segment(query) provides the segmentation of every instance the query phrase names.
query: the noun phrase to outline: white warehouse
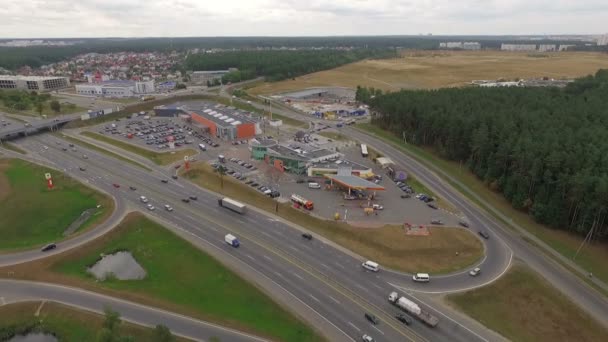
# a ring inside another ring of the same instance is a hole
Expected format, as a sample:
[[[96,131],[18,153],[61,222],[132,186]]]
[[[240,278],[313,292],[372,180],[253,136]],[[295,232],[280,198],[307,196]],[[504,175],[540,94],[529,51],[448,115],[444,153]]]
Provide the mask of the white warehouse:
[[[80,95],[87,95],[103,97],[110,97],[117,98],[132,97],[144,94],[154,93],[155,89],[154,81],[108,81],[101,83],[89,83],[76,85],[76,92]]]

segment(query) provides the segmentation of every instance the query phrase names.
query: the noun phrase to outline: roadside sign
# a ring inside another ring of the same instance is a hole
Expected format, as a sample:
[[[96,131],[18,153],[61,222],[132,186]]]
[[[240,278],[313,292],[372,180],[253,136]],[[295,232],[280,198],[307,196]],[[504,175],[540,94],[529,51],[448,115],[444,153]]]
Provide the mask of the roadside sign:
[[[45,178],[46,180],[50,180],[52,177],[50,173],[45,173]]]

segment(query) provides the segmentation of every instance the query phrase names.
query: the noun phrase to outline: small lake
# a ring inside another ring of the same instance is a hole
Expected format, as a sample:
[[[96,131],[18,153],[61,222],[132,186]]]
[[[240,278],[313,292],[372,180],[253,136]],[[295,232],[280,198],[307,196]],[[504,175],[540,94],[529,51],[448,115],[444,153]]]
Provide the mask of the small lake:
[[[103,256],[101,260],[87,270],[87,271],[95,276],[99,280],[105,280],[108,274],[113,274],[114,277],[120,280],[134,280],[143,279],[146,275],[146,271],[139,265],[130,252],[123,251],[108,255]]]
[[[31,334],[23,335],[18,335],[9,340],[8,342],[56,342],[58,341],[56,337],[50,334],[38,333],[29,333]]]

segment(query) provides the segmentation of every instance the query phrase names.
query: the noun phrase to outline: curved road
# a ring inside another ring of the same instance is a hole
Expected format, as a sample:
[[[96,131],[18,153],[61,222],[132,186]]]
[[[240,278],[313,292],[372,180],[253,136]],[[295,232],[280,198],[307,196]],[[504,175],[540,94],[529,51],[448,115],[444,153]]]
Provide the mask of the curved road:
[[[131,206],[143,207],[138,200],[139,195],[146,195],[158,209],[168,202],[176,209],[172,214],[160,209],[152,213],[156,218],[192,237],[191,241],[201,243],[201,247],[214,255],[226,261],[226,254],[238,260],[237,269],[256,270],[258,278],[263,278],[285,290],[287,299],[281,302],[293,308],[293,302],[303,304],[308,308],[305,319],[319,322],[316,326],[335,340],[351,340],[360,338],[362,333],[369,333],[379,341],[413,340],[458,341],[493,340],[496,336],[482,328],[474,327],[475,331],[459,322],[457,317],[445,317],[434,330],[417,323],[409,327],[402,326],[392,317],[397,310],[386,301],[387,294],[395,288],[391,283],[396,279],[407,284],[411,283],[407,276],[384,272],[374,274],[362,271],[359,258],[336,247],[321,238],[304,244],[299,237],[299,231],[280,220],[253,210],[242,216],[231,212],[217,206],[216,195],[192,186],[181,180],[162,184],[160,179],[169,177],[169,169],[151,173],[93,151],[85,151],[90,156],[88,160],[81,159],[82,147],[78,153],[63,152],[55,142],[61,140],[47,134],[19,141],[20,146],[53,161],[68,173],[125,200]],[[237,251],[227,246],[223,241],[223,234],[233,232],[243,240],[243,246]],[[370,326],[362,316],[366,311],[376,314],[384,322],[378,327]],[[199,195],[199,201],[184,204],[179,200],[193,193]],[[445,316],[431,306],[412,298],[441,318]],[[87,165],[87,172],[78,171],[78,166]],[[122,184],[121,189],[113,189],[112,183]],[[137,191],[127,190],[128,185],[137,186]],[[69,240],[65,246],[59,245],[59,250],[68,248]],[[48,145],[50,150],[42,150],[41,145]],[[8,256],[0,256],[0,263],[7,263],[2,259]]]

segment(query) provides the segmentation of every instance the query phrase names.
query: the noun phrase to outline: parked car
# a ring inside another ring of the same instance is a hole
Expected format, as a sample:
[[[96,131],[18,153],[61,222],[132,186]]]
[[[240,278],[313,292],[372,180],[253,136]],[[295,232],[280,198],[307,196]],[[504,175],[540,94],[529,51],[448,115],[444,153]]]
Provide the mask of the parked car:
[[[162,179],[161,182],[164,183],[168,183],[168,180],[166,179]]]
[[[155,209],[155,207],[151,204],[147,204],[147,209],[151,211],[154,211]]]
[[[482,230],[481,230],[477,233],[485,239],[489,239],[490,236],[489,235],[486,231]]]
[[[427,206],[433,209],[437,210],[439,208],[433,203],[427,203]]]
[[[192,200],[197,200],[198,199],[197,196],[193,195],[189,196],[189,199]]]
[[[187,198],[183,198],[182,201],[183,202],[188,203],[191,201]]]
[[[170,176],[175,180],[179,179],[178,178],[178,177],[179,176],[175,175]]]
[[[401,198],[411,198],[411,195],[409,194],[405,194],[401,195]]]
[[[470,275],[473,276],[477,276],[481,271],[482,270],[478,267],[474,269],[469,272]]]
[[[172,210],[173,212],[173,208],[169,205],[168,204],[164,205],[164,206],[166,210],[171,212]]]
[[[440,219],[434,218],[436,219],[431,219],[431,224],[440,225],[444,224],[442,223],[444,222]]]
[[[362,335],[362,341],[365,342],[375,342],[375,340],[370,336],[366,334]]]
[[[116,183],[113,183],[113,186],[116,188],[120,188],[120,185]]]
[[[467,228],[469,227],[469,223],[463,220],[460,220],[459,222],[459,226],[460,225],[464,227]]]
[[[129,186],[129,189],[133,191],[137,190],[136,187],[132,186]]]
[[[301,237],[308,240],[312,240],[313,237],[312,236],[310,233],[304,233],[300,236],[303,236]]]
[[[82,171],[86,171],[86,168],[84,167],[79,167],[79,170]]]

